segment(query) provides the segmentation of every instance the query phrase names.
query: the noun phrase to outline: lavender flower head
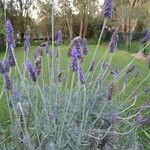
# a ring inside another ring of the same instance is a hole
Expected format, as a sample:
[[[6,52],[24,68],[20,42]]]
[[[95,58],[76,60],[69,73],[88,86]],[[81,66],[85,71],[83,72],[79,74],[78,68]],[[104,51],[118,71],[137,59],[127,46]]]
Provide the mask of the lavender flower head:
[[[114,112],[113,111],[110,115],[110,121],[112,125],[113,123],[113,126],[116,122],[116,113]]]
[[[58,31],[57,36],[57,42],[58,46],[62,45],[63,40],[63,36],[61,31]]]
[[[88,51],[88,43],[86,38],[83,38],[83,54],[86,55],[87,55]]]
[[[70,66],[71,70],[76,71],[78,70],[78,52],[76,48],[73,48],[71,55],[72,57],[72,61]]]
[[[89,70],[91,73],[94,69],[95,65],[95,61],[93,61],[90,65]]]
[[[36,76],[31,62],[29,61],[27,61],[26,65],[27,69],[29,72],[32,80],[35,81],[36,81]]]
[[[12,88],[12,84],[10,78],[9,73],[5,73],[4,76],[5,88],[9,90],[10,89]]]
[[[78,59],[78,50],[75,48],[73,48],[71,54],[71,56],[75,58],[76,56]]]
[[[79,35],[78,37],[76,37],[74,42],[75,42],[76,49],[79,50],[80,50],[81,43],[81,39]]]
[[[76,37],[74,41],[75,43],[76,48],[78,53],[78,58],[82,58],[82,55],[80,50],[81,44],[81,37],[79,36],[77,37]]]
[[[136,67],[135,63],[134,65],[133,63],[132,66],[131,64],[126,73],[128,74],[132,72],[132,70],[133,72]]]
[[[8,55],[9,65],[12,67],[16,65],[14,57],[12,51],[15,47],[14,32],[14,30],[10,21],[8,19],[6,22],[6,37],[7,47]]]
[[[142,124],[143,118],[141,115],[142,114],[137,114],[135,117],[135,126],[140,126]]]
[[[82,68],[80,66],[79,71],[79,76],[81,84],[84,84],[85,82],[85,76],[84,76]]]
[[[115,84],[114,86],[114,82],[111,82],[111,83],[108,88],[107,91],[107,98],[108,100],[112,100],[114,90]]]
[[[11,50],[10,52],[9,50],[8,57],[9,65],[12,67],[14,67],[16,64],[14,57]]]
[[[0,72],[1,74],[5,74],[6,72],[9,73],[10,69],[9,61],[6,59],[2,62],[0,60]]]
[[[117,47],[118,39],[118,35],[116,31],[115,31],[112,36],[109,44],[109,50],[112,54],[114,52]]]
[[[26,33],[25,37],[24,46],[24,50],[27,54],[30,46],[30,37],[28,33]]]
[[[43,56],[43,51],[42,47],[39,47],[38,50],[38,54],[41,56]]]
[[[8,45],[9,49],[12,45],[13,49],[15,46],[14,34],[14,30],[12,25],[9,19],[8,21],[7,19],[6,24],[6,41]]]
[[[10,71],[10,67],[9,62],[6,58],[3,62],[5,73],[7,72],[8,74]]]
[[[103,14],[105,19],[111,19],[112,17],[112,10],[113,0],[105,0],[104,3],[104,10]]]
[[[37,59],[35,61],[35,66],[34,71],[36,76],[39,75],[40,75],[41,71],[41,56],[37,57]]]
[[[142,38],[141,43],[142,44],[146,44],[150,39],[150,28],[148,28],[147,32],[144,38]]]

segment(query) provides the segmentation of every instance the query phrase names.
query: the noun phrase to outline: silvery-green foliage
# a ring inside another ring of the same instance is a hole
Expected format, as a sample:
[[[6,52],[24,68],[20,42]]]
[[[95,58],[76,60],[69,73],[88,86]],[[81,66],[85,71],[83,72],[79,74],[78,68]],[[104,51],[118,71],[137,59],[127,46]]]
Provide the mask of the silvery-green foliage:
[[[20,103],[23,109],[24,114],[26,121],[30,141],[33,149],[48,149],[57,150],[58,148],[67,150],[76,149],[90,150],[101,149],[107,150],[112,149],[125,149],[128,147],[129,150],[137,149],[137,139],[136,135],[135,130],[125,135],[120,135],[119,132],[126,132],[133,128],[133,124],[129,124],[123,121],[119,118],[127,116],[120,111],[122,111],[119,103],[114,100],[112,101],[108,101],[106,91],[100,86],[93,86],[89,87],[87,86],[85,92],[84,89],[85,85],[73,88],[70,104],[65,118],[64,120],[65,110],[66,112],[69,96],[69,90],[62,91],[59,82],[49,86],[44,85],[44,87],[41,86],[39,87],[44,89],[42,94],[43,98],[41,100],[40,95],[35,92],[39,91],[37,86],[29,83],[25,85],[29,92],[30,102],[27,98],[27,96],[24,91],[21,84],[15,84],[15,88],[19,90],[20,97],[21,97],[20,102],[16,101],[15,97],[11,96],[10,99],[12,106],[13,123],[11,125],[11,134],[12,142],[5,144],[10,145],[8,149],[28,149],[28,138],[25,133],[25,129],[22,118],[23,117],[20,111],[19,104]],[[112,125],[110,115],[112,111],[118,114],[115,124]],[[62,135],[60,140],[61,133]]]

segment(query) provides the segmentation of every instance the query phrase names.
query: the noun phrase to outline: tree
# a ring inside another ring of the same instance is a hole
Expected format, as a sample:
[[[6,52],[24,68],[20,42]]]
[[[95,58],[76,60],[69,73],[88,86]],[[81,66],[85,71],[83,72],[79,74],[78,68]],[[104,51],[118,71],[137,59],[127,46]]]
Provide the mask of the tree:
[[[39,27],[40,32],[44,35],[50,35],[51,31],[51,11],[52,13],[51,9],[52,11],[51,7],[50,2],[49,0],[44,0],[46,1],[38,1],[39,11],[40,9],[39,15],[39,19],[40,17],[38,25]]]
[[[80,27],[80,29],[79,33],[80,37],[85,37],[88,25],[91,20],[89,19],[92,19],[96,17],[99,12],[98,5],[99,3],[98,2],[100,1],[96,0],[74,0],[73,2],[75,7],[76,7],[79,13]]]
[[[123,34],[123,37],[126,44],[128,47],[131,44],[132,36],[137,26],[140,19],[143,15],[147,13],[148,8],[146,7],[145,6],[149,4],[150,1],[148,0],[116,0],[114,4],[115,10],[115,16],[114,14],[115,20],[115,24],[118,24],[120,28],[120,30]],[[144,10],[143,8],[144,6]]]
[[[58,14],[65,19],[67,26],[69,34],[69,37],[71,41],[73,37],[73,20],[74,18],[73,9],[69,0],[59,0],[59,3],[60,11],[58,11]]]

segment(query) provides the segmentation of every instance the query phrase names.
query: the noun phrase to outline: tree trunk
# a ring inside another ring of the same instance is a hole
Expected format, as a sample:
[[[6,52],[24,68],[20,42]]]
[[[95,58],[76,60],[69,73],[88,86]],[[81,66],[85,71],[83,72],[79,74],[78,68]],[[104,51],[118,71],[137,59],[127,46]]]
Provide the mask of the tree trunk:
[[[70,22],[72,23],[70,23],[68,18],[65,16],[68,28],[70,40],[72,40],[73,36],[72,21]]]
[[[88,25],[85,25],[84,32],[83,33],[83,37],[87,36],[86,35],[86,33]]]
[[[82,37],[83,29],[83,19],[81,17],[80,24],[80,29],[79,36]]]

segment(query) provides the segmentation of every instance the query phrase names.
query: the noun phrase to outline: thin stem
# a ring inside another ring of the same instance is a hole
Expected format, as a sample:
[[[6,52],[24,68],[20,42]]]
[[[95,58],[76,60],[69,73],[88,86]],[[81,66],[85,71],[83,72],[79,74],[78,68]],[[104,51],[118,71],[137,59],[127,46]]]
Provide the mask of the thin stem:
[[[82,130],[84,127],[85,114],[86,100],[87,99],[86,96],[86,89],[85,85],[83,85],[84,91],[84,99],[82,111],[82,119],[81,123],[80,132],[78,140],[78,147],[80,145],[82,134]]]
[[[93,57],[91,62],[93,62],[97,53],[99,47],[102,37],[105,27],[106,23],[107,23],[107,19],[105,19],[103,25],[100,35],[98,41],[96,48],[94,52]]]
[[[51,69],[52,73],[52,81],[54,81],[54,0],[51,0],[52,10],[51,21],[52,19],[52,69],[51,67],[52,71]]]
[[[103,26],[99,37],[98,42],[96,46],[96,48],[93,55],[92,59],[90,63],[92,63],[93,62],[95,58],[100,44],[102,37],[105,27],[106,23],[107,23],[107,19],[105,19],[103,23]],[[89,71],[90,67],[89,65],[89,67],[86,74],[87,75]]]
[[[61,144],[62,134],[63,134],[64,124],[66,119],[67,113],[69,109],[71,101],[73,89],[74,81],[75,77],[75,73],[73,72],[71,83],[71,85],[69,97],[66,108],[64,108],[65,110],[65,112],[63,116],[64,116],[62,124],[61,132],[60,133],[60,137],[59,144]]]
[[[58,46],[57,51],[57,62],[58,66],[57,67],[58,71],[57,74],[59,74],[61,69],[61,65],[60,62],[61,64],[60,55],[60,46]]]
[[[11,110],[10,103],[7,91],[5,93],[6,95],[7,105],[10,117],[11,123],[13,122],[13,119]]]
[[[122,69],[118,75],[118,77],[115,82],[119,81],[119,79],[121,79],[125,72],[134,61],[135,61],[136,57],[134,57],[127,66],[126,66]],[[137,54],[141,54],[143,52],[146,47],[148,47],[148,46],[150,43],[149,41]]]
[[[18,104],[23,118],[23,121],[24,125],[27,138],[28,142],[28,145],[27,145],[29,149],[33,148],[31,147],[30,136],[28,132],[28,131],[26,123],[25,115],[24,114],[23,109],[20,102]]]

